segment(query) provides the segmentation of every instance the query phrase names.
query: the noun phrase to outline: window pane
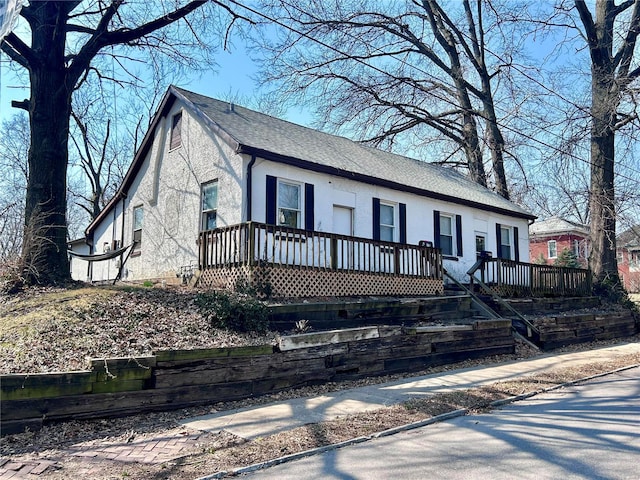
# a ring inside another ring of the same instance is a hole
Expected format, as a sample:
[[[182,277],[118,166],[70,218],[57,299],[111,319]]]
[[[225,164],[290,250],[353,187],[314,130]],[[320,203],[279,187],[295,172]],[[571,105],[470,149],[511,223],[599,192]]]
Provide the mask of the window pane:
[[[282,209],[282,207],[279,211],[279,225],[288,226],[294,228],[299,228],[298,218],[299,220],[299,212],[294,210]]]
[[[442,252],[443,255],[453,255],[453,240],[451,236],[444,235],[440,235],[440,245]]]
[[[441,235],[447,235],[452,236],[452,218],[450,217],[444,216],[440,216],[440,231]]]
[[[510,229],[506,228],[501,228],[501,242],[503,246],[507,246],[511,245],[510,236]]]
[[[299,210],[299,196],[300,186],[283,183],[278,183],[278,189],[279,207],[284,208]]]
[[[212,230],[216,228],[216,212],[208,212],[204,214],[204,229],[207,230]]]
[[[203,203],[202,210],[204,211],[211,210],[215,210],[217,207],[217,200],[218,186],[217,181],[203,186],[202,203]]]
[[[135,207],[133,211],[133,228],[134,230],[138,230],[142,228],[143,220],[143,209],[140,205],[139,207]]]
[[[394,207],[389,205],[385,205],[381,204],[380,207],[380,221],[381,225],[394,226]]]
[[[511,259],[511,250],[510,246],[506,245],[503,245],[502,248],[502,258],[507,259]]]
[[[386,241],[393,242],[394,240],[394,229],[393,227],[385,226],[381,226],[380,229],[380,240],[382,241]]]
[[[476,252],[480,253],[478,252],[486,251],[485,241],[485,237],[483,236],[477,235],[476,238]]]

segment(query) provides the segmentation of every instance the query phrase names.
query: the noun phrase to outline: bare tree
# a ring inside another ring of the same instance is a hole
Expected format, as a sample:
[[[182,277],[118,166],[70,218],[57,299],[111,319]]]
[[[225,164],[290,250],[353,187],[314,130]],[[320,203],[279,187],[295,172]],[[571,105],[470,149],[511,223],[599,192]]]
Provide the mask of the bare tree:
[[[268,51],[264,65],[263,80],[279,84],[278,94],[316,106],[316,112],[324,120],[320,126],[353,132],[366,142],[391,149],[399,142],[404,151],[427,151],[436,161],[466,167],[472,179],[482,185],[493,184],[497,192],[508,199],[509,193],[504,166],[505,142],[494,100],[496,84],[506,63],[487,51],[488,36],[509,60],[513,54],[507,49],[517,47],[504,39],[494,10],[485,11],[486,0],[465,0],[461,3],[448,3],[444,0],[417,0],[402,2],[281,0],[272,2],[264,8],[274,20],[289,29],[276,43],[266,38],[260,45]],[[490,151],[493,180],[488,179],[483,151]]]
[[[24,195],[28,173],[27,161],[29,140],[29,131],[28,118],[26,114],[17,114],[2,123],[0,131],[0,171],[4,172],[0,179],[0,265],[5,265],[16,262],[21,252],[24,223]]]
[[[590,266],[598,283],[608,282],[619,287],[616,253],[615,163],[616,133],[626,125],[638,119],[634,102],[625,102],[625,96],[632,92],[632,84],[640,74],[640,66],[635,58],[637,37],[640,32],[640,0],[628,0],[618,4],[609,0],[595,0],[595,18],[583,0],[575,0],[575,7],[580,17],[584,36],[591,58],[591,133],[590,137],[591,151],[591,193],[590,204],[592,248]]]
[[[111,80],[108,73],[98,70],[96,60],[102,54],[112,54],[126,68],[125,59],[136,50],[147,50],[147,55],[162,54],[168,56],[181,65],[198,66],[198,60],[187,55],[187,51],[199,53],[208,51],[208,44],[200,39],[196,32],[206,24],[215,25],[215,7],[220,7],[232,20],[238,17],[219,1],[192,0],[181,5],[177,2],[128,3],[123,0],[113,0],[109,2],[54,1],[32,2],[21,9],[21,17],[27,22],[30,32],[30,40],[24,40],[15,33],[8,34],[0,46],[13,62],[28,71],[30,83],[30,98],[13,104],[29,112],[31,139],[28,158],[29,172],[26,194],[25,217],[25,240],[23,244],[23,260],[28,268],[27,281],[54,284],[69,280],[67,249],[67,227],[65,217],[67,202],[68,141],[71,113],[72,95],[92,74],[104,81]],[[210,18],[193,16],[196,10],[204,12],[203,5],[211,5]],[[39,242],[26,241],[28,232],[38,232]],[[193,24],[200,19],[200,25]]]

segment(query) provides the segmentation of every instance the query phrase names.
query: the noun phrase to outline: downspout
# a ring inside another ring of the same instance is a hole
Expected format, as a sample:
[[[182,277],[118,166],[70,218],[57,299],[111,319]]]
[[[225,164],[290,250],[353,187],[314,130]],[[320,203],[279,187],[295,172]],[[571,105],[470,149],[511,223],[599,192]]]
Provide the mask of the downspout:
[[[247,175],[247,217],[246,222],[252,222],[252,169],[256,161],[256,156],[253,154],[249,163],[248,162]]]

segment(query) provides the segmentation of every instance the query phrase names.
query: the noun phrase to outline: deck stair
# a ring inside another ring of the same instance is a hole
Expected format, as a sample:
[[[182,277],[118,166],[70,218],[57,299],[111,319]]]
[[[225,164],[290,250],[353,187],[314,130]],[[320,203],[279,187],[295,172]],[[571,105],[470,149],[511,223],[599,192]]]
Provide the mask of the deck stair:
[[[524,317],[507,302],[493,291],[483,282],[475,277],[473,277],[474,283],[484,290],[486,294],[490,296],[492,300],[510,312],[509,318],[512,320],[512,330],[515,336],[536,349],[540,349],[534,340],[539,338],[539,332],[536,326]],[[503,317],[492,308],[473,290],[460,282],[446,271],[444,268],[443,273],[448,280],[459,289],[468,294],[476,307],[486,319],[502,319]],[[473,268],[468,273],[473,276],[472,272]]]

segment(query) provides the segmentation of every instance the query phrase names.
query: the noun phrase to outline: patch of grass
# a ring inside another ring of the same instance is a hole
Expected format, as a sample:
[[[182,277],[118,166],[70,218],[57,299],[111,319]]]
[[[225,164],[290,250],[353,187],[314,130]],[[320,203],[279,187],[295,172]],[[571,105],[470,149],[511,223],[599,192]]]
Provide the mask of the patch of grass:
[[[85,315],[90,314],[92,305],[99,301],[103,301],[117,293],[117,290],[91,287],[42,291],[26,295],[6,296],[0,304],[0,335],[6,334],[14,329],[31,328],[37,324],[51,320],[75,322],[83,319]]]

